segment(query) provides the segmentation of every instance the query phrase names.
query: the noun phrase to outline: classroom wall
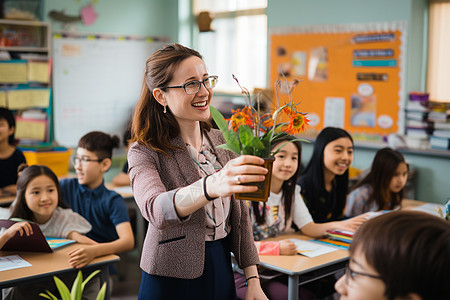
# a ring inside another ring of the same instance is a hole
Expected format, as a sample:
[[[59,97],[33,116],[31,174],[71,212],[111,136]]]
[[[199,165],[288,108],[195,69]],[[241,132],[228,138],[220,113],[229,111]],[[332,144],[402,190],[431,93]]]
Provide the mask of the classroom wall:
[[[396,21],[408,21],[407,41],[405,93],[423,90],[425,86],[426,58],[426,13],[428,4],[428,0],[379,0],[375,1],[363,0],[317,0],[313,1],[305,0],[278,0],[268,2],[267,12],[269,32],[271,28],[284,27],[290,27],[319,24],[338,24]],[[406,159],[417,171],[416,199],[423,201],[444,203],[446,198],[450,196],[450,185],[448,180],[450,165],[450,157],[435,157],[409,153],[404,155]],[[370,168],[374,156],[377,149],[371,149],[357,146],[353,166],[362,169]],[[302,161],[306,164],[309,160],[312,152],[312,144],[304,144]]]
[[[73,27],[73,29],[80,32],[137,35],[166,36],[170,37],[171,41],[176,41],[178,34],[178,0],[129,0],[125,1],[121,0],[99,0],[93,5],[98,17],[94,24],[86,26],[79,22],[72,23],[69,27]],[[67,15],[80,15],[80,8],[94,1],[56,0],[44,0],[44,20],[51,23],[52,31],[61,31],[65,29],[60,22],[53,21],[48,17],[48,13],[53,10],[60,11],[64,10]]]

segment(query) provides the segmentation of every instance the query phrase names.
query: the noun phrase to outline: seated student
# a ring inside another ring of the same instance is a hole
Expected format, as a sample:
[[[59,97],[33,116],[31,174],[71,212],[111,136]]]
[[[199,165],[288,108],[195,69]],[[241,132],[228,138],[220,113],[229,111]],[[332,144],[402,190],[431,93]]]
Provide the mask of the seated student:
[[[128,174],[128,159],[124,164],[121,172],[112,179],[112,183],[117,186],[129,186],[130,184],[130,180]],[[124,146],[126,152],[127,154],[130,146],[129,141],[131,138],[131,124],[130,122],[127,126],[123,136],[123,140],[122,142]]]
[[[14,195],[16,192],[17,172],[19,165],[26,163],[25,157],[21,151],[15,147],[15,141],[14,137],[15,129],[15,120],[11,111],[6,108],[0,107],[0,179],[0,196],[5,195]]]
[[[118,193],[109,190],[104,186],[103,175],[111,166],[112,149],[119,146],[119,138],[116,136],[111,136],[102,132],[94,131],[85,135],[80,139],[74,160],[74,167],[78,178],[62,179],[60,182],[63,196],[65,200],[72,209],[87,219],[92,226],[92,230],[86,236],[101,244],[95,247],[86,247],[77,254],[89,258],[102,255],[125,252],[134,249],[134,238],[129,219],[127,208],[123,199]]]
[[[407,181],[408,171],[408,166],[402,154],[397,151],[390,148],[384,148],[377,151],[369,173],[359,182],[355,186],[347,198],[347,202],[345,210],[345,216],[350,217],[355,216],[369,211],[388,210],[399,209],[403,196],[403,190]]]
[[[450,285],[448,281],[450,277],[450,225],[444,220],[427,213],[406,210],[387,213],[367,221],[356,233],[350,247],[350,259],[345,275],[340,278],[335,285],[336,291],[340,294],[342,299],[359,300],[357,299],[371,300],[398,299],[425,300],[448,299],[450,294]]]
[[[293,255],[297,254],[295,243],[288,240],[272,242],[262,240],[271,237],[275,237],[283,233],[294,232],[290,225],[295,224],[304,234],[313,237],[320,237],[325,235],[327,230],[337,229],[355,231],[359,225],[366,221],[365,215],[348,220],[323,223],[315,223],[312,218],[300,194],[300,187],[295,183],[300,173],[301,155],[301,145],[299,141],[292,141],[296,138],[286,134],[279,137],[272,142],[272,152],[279,151],[274,155],[275,159],[272,170],[271,192],[267,202],[250,202],[250,214],[253,225],[253,235],[260,255]],[[288,290],[286,276],[277,276],[271,273],[267,275],[267,270],[261,270],[260,275],[262,288],[269,299],[286,299]],[[239,271],[234,274],[238,299],[244,299],[246,290],[245,277]],[[300,289],[299,295],[302,300],[315,298],[306,289]]]
[[[348,187],[348,170],[353,160],[353,140],[350,134],[341,128],[327,127],[320,132],[315,141],[312,156],[306,168],[299,178],[297,182],[301,187],[301,193],[306,204],[315,222],[321,223],[340,220],[344,218],[344,211]]]
[[[82,244],[96,245],[97,243],[83,235],[91,230],[91,225],[81,216],[70,209],[62,200],[60,186],[57,177],[48,167],[39,165],[33,165],[29,167],[21,167],[20,171],[24,168],[17,182],[17,198],[14,207],[10,208],[0,208],[0,219],[18,218],[34,222],[38,224],[45,237],[67,238],[72,239]],[[53,280],[47,280],[39,283],[22,285],[13,288],[3,289],[3,299],[33,299],[38,298],[38,294],[48,289],[52,291],[56,291]],[[22,236],[29,236],[33,234],[31,225],[26,221],[17,223],[0,233],[0,248],[18,232]],[[78,250],[86,245],[80,245],[77,249],[69,253],[68,260],[69,264],[73,267],[82,267],[89,263],[92,259],[86,259],[75,254]],[[66,282],[72,282],[76,274],[61,277]],[[100,288],[100,283],[98,280],[97,287],[93,286],[92,295],[96,295]]]

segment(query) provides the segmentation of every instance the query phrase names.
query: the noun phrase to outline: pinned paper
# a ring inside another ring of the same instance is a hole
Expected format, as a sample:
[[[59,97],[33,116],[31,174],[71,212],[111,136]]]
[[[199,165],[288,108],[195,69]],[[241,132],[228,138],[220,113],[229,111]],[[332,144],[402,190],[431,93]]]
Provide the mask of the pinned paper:
[[[0,62],[0,83],[27,83],[27,66],[26,61],[9,61],[5,62]]]
[[[44,141],[46,136],[47,120],[39,120],[29,119],[17,118],[16,121],[15,137],[19,139],[36,140],[40,141]]]
[[[28,81],[33,82],[48,83],[50,75],[49,70],[49,63],[47,62],[41,62],[29,61],[28,64]]]
[[[27,108],[36,107],[47,108],[49,105],[50,93],[50,89],[22,89],[18,90],[12,90],[8,91],[8,105],[10,109],[23,109]]]

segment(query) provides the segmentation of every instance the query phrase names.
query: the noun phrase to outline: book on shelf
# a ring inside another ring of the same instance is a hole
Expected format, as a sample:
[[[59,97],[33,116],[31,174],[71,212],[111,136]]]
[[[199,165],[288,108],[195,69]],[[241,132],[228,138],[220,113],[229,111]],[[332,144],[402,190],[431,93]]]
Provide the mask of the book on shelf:
[[[449,111],[430,111],[427,118],[431,121],[445,121],[450,120],[450,115]]]
[[[431,136],[430,137],[430,141],[429,141],[431,149],[444,150],[450,150],[450,137],[441,137],[433,135]]]
[[[450,122],[434,122],[433,125],[435,130],[450,130]]]
[[[428,129],[433,128],[433,123],[431,122],[415,120],[408,119],[407,121],[406,119],[406,126],[409,128]]]
[[[406,119],[413,120],[421,121],[425,121],[427,118],[428,114],[427,112],[413,111],[406,111]]]

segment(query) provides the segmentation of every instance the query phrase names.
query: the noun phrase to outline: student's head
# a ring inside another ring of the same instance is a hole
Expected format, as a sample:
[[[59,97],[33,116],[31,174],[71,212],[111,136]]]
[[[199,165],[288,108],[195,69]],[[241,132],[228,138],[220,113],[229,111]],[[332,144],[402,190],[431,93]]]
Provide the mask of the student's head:
[[[164,153],[168,150],[175,147],[169,143],[171,139],[179,135],[181,125],[199,121],[203,129],[209,130],[210,126],[207,122],[210,116],[209,108],[216,80],[210,77],[200,54],[196,51],[178,44],[172,44],[164,47],[154,53],[147,59],[143,87],[134,114],[132,128],[132,140],[153,148]],[[204,81],[199,86],[196,81]]]
[[[17,182],[17,196],[12,210],[11,217],[22,218],[42,224],[48,221],[56,207],[59,206],[66,208],[67,206],[62,199],[59,182],[57,176],[48,167],[41,165],[35,165],[29,166],[24,165],[19,169],[20,175]]]
[[[273,153],[280,149],[274,156],[275,160],[272,169],[272,185],[281,183],[281,189],[283,193],[284,208],[285,214],[285,221],[286,223],[291,214],[291,209],[294,196],[296,182],[301,170],[301,143],[298,141],[293,141],[296,137],[286,134],[282,134],[274,140],[273,139],[271,151]],[[263,211],[262,216],[259,212],[259,203],[253,201],[252,203],[256,221],[259,224],[263,224],[265,219],[265,208]]]
[[[385,148],[378,150],[375,156],[369,174],[355,187],[358,187],[364,184],[370,184],[372,187],[372,194],[369,200],[376,203],[379,209],[392,209],[398,206],[403,197],[403,189],[407,181],[408,171],[408,166],[402,154],[399,152],[390,148]]]
[[[366,300],[387,299],[420,299],[424,300],[443,299],[450,295],[450,286],[448,282],[450,275],[450,225],[444,220],[427,213],[412,211],[397,211],[382,215],[368,221],[359,228],[354,237],[350,249],[350,260],[346,275],[339,279],[335,286],[336,290],[342,295],[341,299],[349,299],[353,300],[362,299]]]
[[[74,160],[74,166],[79,183],[93,189],[99,186],[103,181],[103,174],[111,167],[112,149],[120,146],[120,140],[118,136],[114,135],[114,136],[98,131],[94,131],[85,135],[80,139]]]
[[[15,131],[15,119],[12,112],[8,109],[3,107],[0,107],[0,140],[5,139],[7,139],[9,145],[14,145],[15,143],[14,135]]]

